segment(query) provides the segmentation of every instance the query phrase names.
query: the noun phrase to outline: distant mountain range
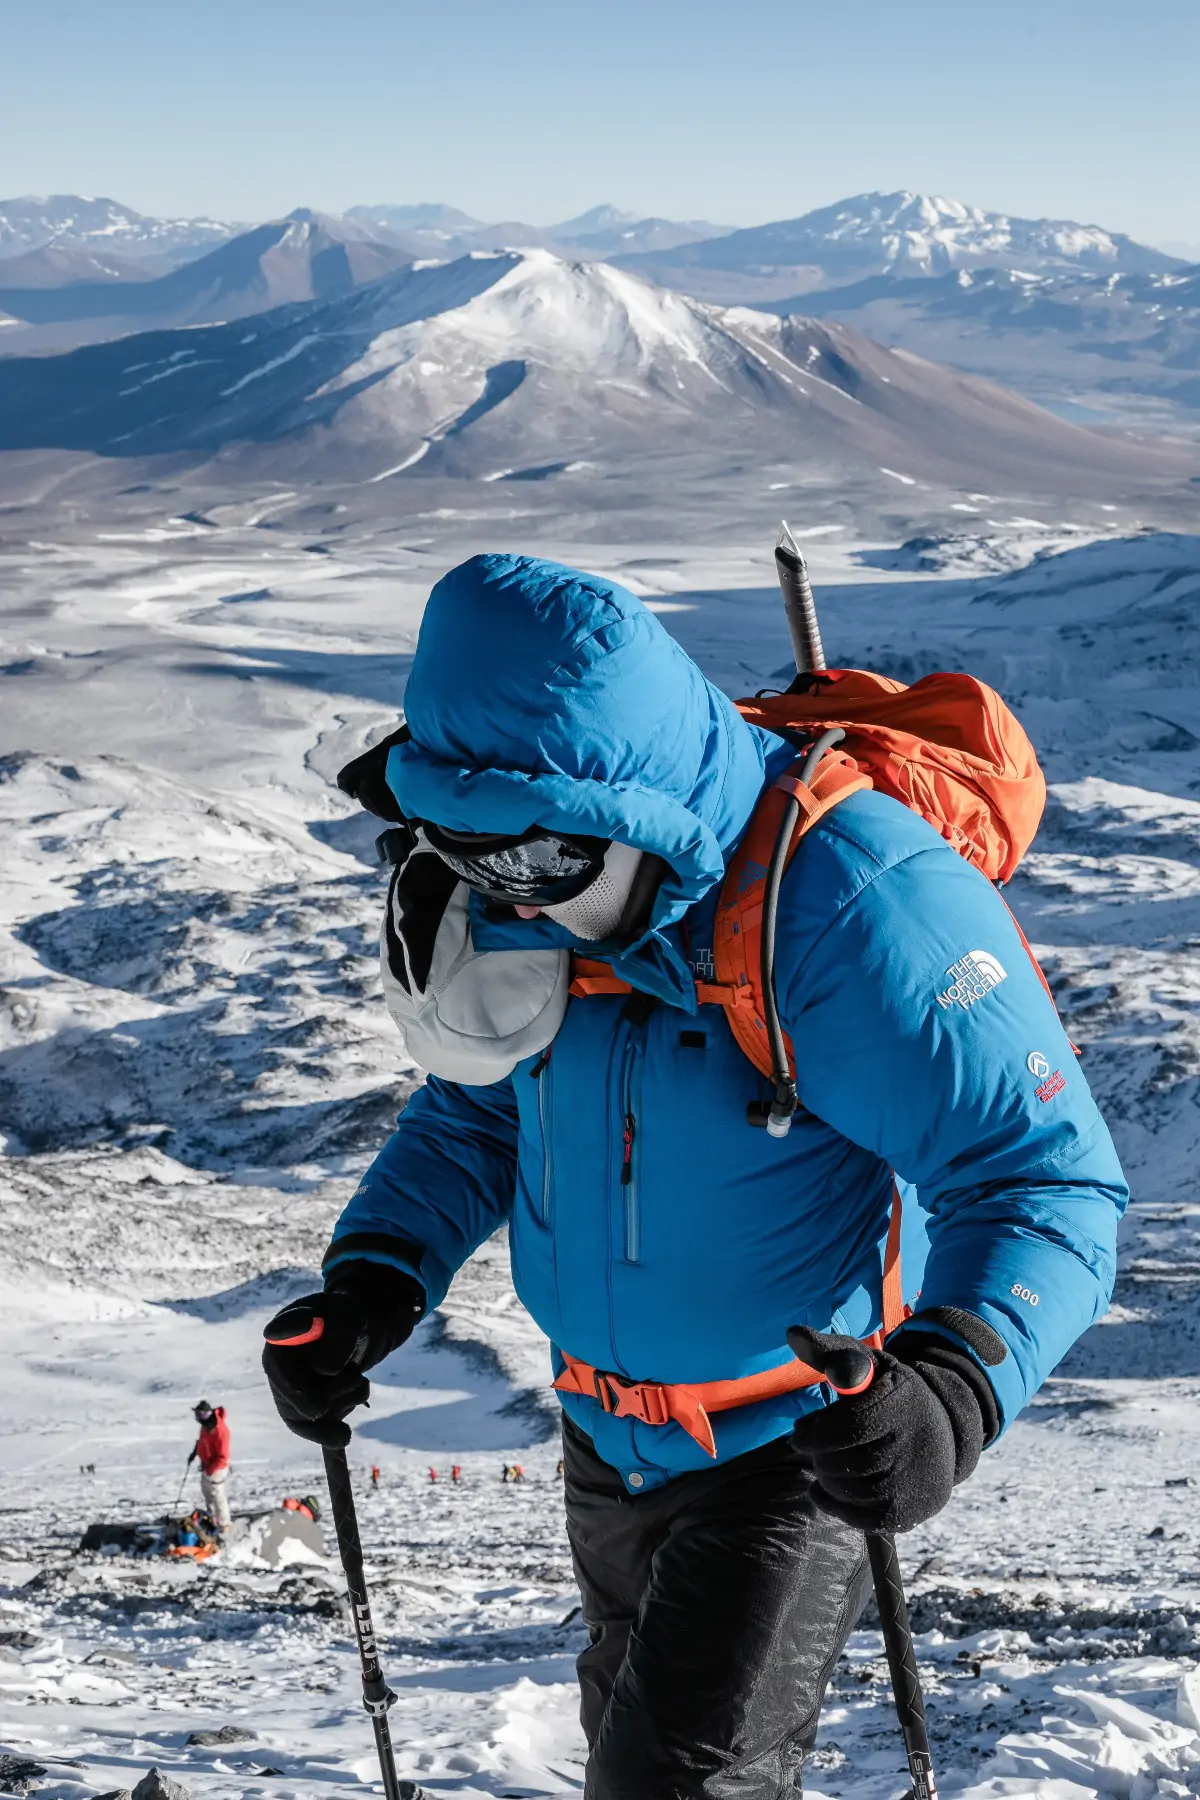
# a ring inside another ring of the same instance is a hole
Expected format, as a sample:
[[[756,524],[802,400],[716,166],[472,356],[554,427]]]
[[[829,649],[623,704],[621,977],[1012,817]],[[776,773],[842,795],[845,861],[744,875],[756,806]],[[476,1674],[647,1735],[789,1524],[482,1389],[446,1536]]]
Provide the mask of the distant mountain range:
[[[1183,424],[1200,414],[1200,265],[1153,273],[1108,274],[1079,269],[1038,273],[1010,270],[961,271],[931,279],[876,276],[841,287],[759,303],[784,316],[800,308],[848,324],[880,341],[971,370],[1012,387],[1083,422],[1118,422],[1155,428]]]
[[[859,195],[794,219],[731,232],[717,239],[684,245],[668,256],[646,251],[621,260],[654,279],[728,302],[766,296],[767,288],[805,292],[874,276],[933,278],[958,269],[997,268],[1039,273],[1065,269],[1100,269],[1112,273],[1157,271],[1178,266],[1178,259],[1097,226],[1059,220],[1018,218],[904,190]]]
[[[607,259],[638,252],[663,252],[716,237],[731,229],[703,221],[682,222],[623,211],[609,204],[599,205],[574,218],[541,228],[519,221],[483,222],[448,206],[427,204],[412,206],[354,206],[344,216],[374,230],[390,232],[422,254],[460,255],[475,249],[543,247]]]
[[[604,204],[571,219],[542,228],[519,220],[484,221],[439,202],[411,205],[354,205],[337,221],[352,235],[388,239],[417,256],[455,257],[476,248],[541,247],[572,249],[600,258],[623,253],[663,251],[717,237],[730,228],[703,221],[679,222],[657,217],[647,218]],[[25,197],[0,201],[0,286],[27,285],[8,276],[2,263],[52,246],[59,251],[101,252],[124,259],[151,259],[160,273],[247,232],[247,226],[205,219],[166,220],[149,217],[111,200],[59,195],[46,198]],[[77,279],[64,264],[62,280]]]
[[[70,348],[152,327],[226,322],[286,303],[331,298],[421,259],[445,262],[506,249],[543,248],[567,260],[607,260],[670,289],[723,306],[742,305],[837,319],[883,342],[998,380],[1078,420],[1194,430],[1200,407],[1200,298],[1197,266],[1095,225],[1020,218],[906,191],[860,195],[786,221],[742,229],[640,216],[605,204],[542,229],[520,221],[485,222],[445,204],[354,206],[341,218],[299,210],[286,219],[244,230],[212,220],[157,221],[107,200],[0,201],[0,356]]]
[[[373,235],[361,224],[299,210],[284,220],[253,229],[164,274],[150,279],[131,279],[127,263],[103,279],[77,279],[61,285],[6,285],[10,266],[24,272],[53,258],[72,259],[69,267],[97,261],[94,253],[54,246],[16,258],[0,259],[0,311],[25,326],[41,328],[31,349],[71,347],[90,339],[113,337],[145,328],[231,321],[290,302],[331,298],[413,262],[411,253],[391,239]]]
[[[46,197],[27,196],[0,201],[0,257],[21,254],[54,243],[76,248],[112,250],[123,256],[151,255],[175,262],[199,254],[244,230],[244,226],[204,218],[164,219],[147,216],[108,198],[73,195],[55,195]]]
[[[987,383],[876,345],[841,326],[738,309],[720,310],[660,289],[608,264],[571,262],[534,250],[469,255],[448,264],[409,267],[325,303],[279,307],[250,322],[150,333],[57,356],[0,359],[0,451],[74,450],[110,459],[169,456],[177,466],[220,454],[224,476],[349,483],[438,475],[484,481],[549,479],[583,465],[617,466],[632,456],[708,454],[724,465],[743,457],[875,484],[916,481],[1101,498],[1180,484],[1200,466],[1200,455],[1082,431]]]

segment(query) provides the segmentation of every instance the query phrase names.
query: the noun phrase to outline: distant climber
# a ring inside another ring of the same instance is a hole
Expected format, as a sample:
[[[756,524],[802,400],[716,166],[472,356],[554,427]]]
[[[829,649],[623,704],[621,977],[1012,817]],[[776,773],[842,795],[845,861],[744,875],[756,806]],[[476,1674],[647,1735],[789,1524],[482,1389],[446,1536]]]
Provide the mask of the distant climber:
[[[371,1483],[374,1490],[378,1490],[380,1479],[380,1470],[378,1465],[373,1465],[371,1469]]]
[[[188,1462],[199,1458],[201,1469],[201,1489],[206,1506],[221,1536],[229,1531],[231,1520],[228,1497],[230,1434],[224,1406],[212,1407],[206,1399],[201,1399],[192,1410],[201,1430]]]

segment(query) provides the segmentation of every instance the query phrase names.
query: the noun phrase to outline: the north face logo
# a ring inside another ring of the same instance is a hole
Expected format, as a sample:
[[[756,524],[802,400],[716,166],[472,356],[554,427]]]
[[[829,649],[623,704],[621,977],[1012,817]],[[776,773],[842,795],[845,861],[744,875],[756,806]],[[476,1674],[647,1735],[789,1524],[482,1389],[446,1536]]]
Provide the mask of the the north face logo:
[[[982,950],[971,950],[945,971],[951,984],[936,996],[939,1008],[946,1011],[958,1005],[965,1011],[984,997],[1007,978],[1007,972],[992,953]]]
[[[693,975],[697,980],[711,983],[715,981],[715,971],[714,954],[712,948],[706,946],[693,949],[690,965]]]
[[[740,873],[738,892],[739,897],[757,882],[766,881],[767,870],[763,865],[748,859]]]

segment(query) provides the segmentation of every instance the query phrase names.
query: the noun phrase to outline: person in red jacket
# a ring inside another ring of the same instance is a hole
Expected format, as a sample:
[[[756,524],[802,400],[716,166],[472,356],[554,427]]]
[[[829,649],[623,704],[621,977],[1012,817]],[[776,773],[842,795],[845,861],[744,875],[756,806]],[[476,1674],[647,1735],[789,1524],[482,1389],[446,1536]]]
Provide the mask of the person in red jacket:
[[[227,1488],[230,1466],[230,1434],[224,1407],[213,1408],[207,1400],[201,1399],[192,1410],[201,1430],[188,1461],[198,1457],[201,1465],[201,1484],[205,1505],[219,1532],[223,1534],[228,1531],[231,1521]]]

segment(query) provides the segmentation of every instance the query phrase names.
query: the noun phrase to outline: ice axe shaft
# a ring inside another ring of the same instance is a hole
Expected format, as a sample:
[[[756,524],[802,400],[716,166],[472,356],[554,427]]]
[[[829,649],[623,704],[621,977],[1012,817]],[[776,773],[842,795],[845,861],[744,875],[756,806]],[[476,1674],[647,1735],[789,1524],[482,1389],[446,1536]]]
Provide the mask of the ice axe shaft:
[[[805,560],[785,520],[774,553],[797,672],[825,671],[826,664],[815,602]]]
[[[908,1800],[937,1800],[922,1692],[900,1566],[894,1538],[888,1533],[870,1532],[865,1536],[892,1687],[912,1784]],[[854,1338],[838,1338],[832,1345],[804,1327],[791,1327],[786,1335],[794,1354],[843,1398],[866,1391],[874,1377],[875,1365],[871,1353]]]

